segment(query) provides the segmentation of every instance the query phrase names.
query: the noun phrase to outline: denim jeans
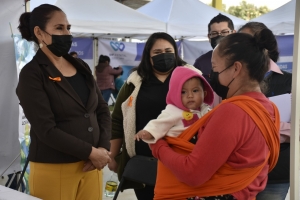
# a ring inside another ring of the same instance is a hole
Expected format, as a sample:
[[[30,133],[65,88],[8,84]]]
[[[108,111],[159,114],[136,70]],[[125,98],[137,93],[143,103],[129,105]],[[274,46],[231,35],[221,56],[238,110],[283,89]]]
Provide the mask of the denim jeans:
[[[281,183],[277,184],[267,184],[266,188],[256,196],[256,200],[285,200],[286,196],[287,195],[290,184],[288,183]]]
[[[108,103],[110,97],[112,92],[112,89],[104,89],[106,90],[101,90],[102,95],[104,100]]]

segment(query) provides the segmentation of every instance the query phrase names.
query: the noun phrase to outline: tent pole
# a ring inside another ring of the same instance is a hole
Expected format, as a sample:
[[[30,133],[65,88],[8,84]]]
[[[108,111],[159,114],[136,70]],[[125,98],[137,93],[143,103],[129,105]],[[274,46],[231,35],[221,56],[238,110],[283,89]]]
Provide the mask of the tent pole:
[[[95,67],[98,63],[97,64],[98,54],[98,38],[93,36],[93,59],[94,63],[93,61],[94,66],[93,67],[93,72],[95,78],[96,76],[95,71]]]
[[[30,12],[30,0],[25,0],[25,12]]]
[[[182,36],[180,40],[182,42],[180,43],[181,49],[181,59],[185,60],[184,59],[184,55],[183,44],[184,46],[183,41],[184,41]]]
[[[298,87],[300,84],[300,70],[299,55],[300,51],[299,50],[300,42],[299,38],[300,28],[299,24],[300,22],[300,0],[296,0],[295,16],[294,41],[293,58],[292,81],[292,102],[291,125],[291,130],[290,143],[291,147],[290,152],[290,200],[299,200],[299,150],[300,152],[299,145],[299,133],[300,105],[296,102],[299,102],[300,98],[300,93]]]
[[[213,7],[221,11],[222,11],[222,0],[212,0],[212,7]]]

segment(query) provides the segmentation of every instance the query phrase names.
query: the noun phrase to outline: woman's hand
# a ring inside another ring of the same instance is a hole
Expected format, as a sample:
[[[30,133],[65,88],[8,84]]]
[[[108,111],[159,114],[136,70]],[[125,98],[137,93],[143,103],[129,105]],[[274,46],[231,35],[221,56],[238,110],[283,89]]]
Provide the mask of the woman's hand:
[[[83,169],[83,172],[91,171],[95,169],[96,169],[96,168],[91,161],[92,160],[89,160],[85,161]]]
[[[101,147],[98,148],[92,147],[92,151],[89,157],[89,158],[94,166],[99,170],[103,169],[107,164],[107,163],[111,162],[110,153],[105,149]]]
[[[116,173],[117,173],[118,164],[117,163],[114,158],[111,158],[111,162],[109,163],[108,164],[108,168],[112,171]]]

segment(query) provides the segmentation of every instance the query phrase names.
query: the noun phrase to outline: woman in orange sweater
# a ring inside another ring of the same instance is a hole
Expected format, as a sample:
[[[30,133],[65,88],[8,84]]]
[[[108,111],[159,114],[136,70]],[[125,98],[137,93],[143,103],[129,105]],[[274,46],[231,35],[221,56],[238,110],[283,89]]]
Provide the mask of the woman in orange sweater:
[[[271,47],[275,39],[271,31],[265,29],[258,35],[252,36],[248,34],[238,33],[230,35],[221,40],[219,44],[214,50],[212,60],[211,86],[218,95],[226,99],[185,131],[177,138],[166,137],[165,140],[160,140],[155,144],[151,145],[153,156],[159,159],[157,179],[155,190],[155,200],[165,199],[180,200],[186,199],[251,200],[255,199],[257,193],[263,190],[266,184],[269,172],[277,162],[279,150],[279,114],[275,105],[267,99],[261,91],[261,83],[268,68],[269,58],[266,50]],[[195,145],[188,142],[190,138],[196,135],[198,139]]]

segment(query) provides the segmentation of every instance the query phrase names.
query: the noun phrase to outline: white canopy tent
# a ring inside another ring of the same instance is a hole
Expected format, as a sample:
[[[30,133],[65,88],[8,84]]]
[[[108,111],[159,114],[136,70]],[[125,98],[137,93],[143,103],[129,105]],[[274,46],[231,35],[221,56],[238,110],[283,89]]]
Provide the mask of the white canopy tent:
[[[272,30],[275,35],[288,34],[294,34],[295,14],[296,0],[291,0],[291,1],[284,5],[268,13],[256,18],[252,19],[251,21],[261,22],[265,24],[268,28]]]
[[[207,38],[208,28],[208,24],[213,17],[221,13],[229,17],[233,22],[236,28],[246,23],[246,21],[242,19],[238,18],[227,13],[222,12],[197,0],[154,0],[136,10],[139,12],[167,23],[166,32],[173,36],[173,37],[180,38],[194,37],[197,36],[201,38]]]
[[[69,21],[72,26],[71,31],[74,37],[89,37],[91,36],[96,37],[113,38],[124,37],[137,38],[146,37],[154,32],[165,31],[165,23],[163,22],[145,15],[137,12],[134,10],[115,1],[111,0],[84,0],[86,1],[78,0],[58,0],[55,5],[61,8],[66,14]]]
[[[2,86],[6,86],[0,88],[1,96],[0,111],[3,115],[1,119],[0,128],[0,150],[1,154],[0,159],[0,171],[7,168],[7,167],[11,162],[20,151],[20,147],[18,143],[18,101],[15,92],[17,81],[17,73],[15,60],[15,56],[13,48],[13,42],[11,36],[11,32],[9,28],[9,22],[11,22],[13,33],[17,33],[18,18],[24,9],[22,0],[5,0],[1,2],[2,7],[6,12],[0,12],[0,24],[3,28],[0,37],[0,81]],[[296,9],[295,37],[294,54],[293,80],[292,113],[292,132],[296,134],[291,134],[291,200],[299,200],[299,128],[300,106],[299,102],[300,98],[299,86],[300,82],[299,57],[299,51],[300,41],[299,37],[300,25],[300,0],[292,0],[297,3],[288,11],[294,14]],[[15,163],[19,163],[19,159],[15,162],[6,173],[11,173],[20,169],[19,164],[15,165]],[[74,4],[80,7],[74,0],[66,6],[72,7]],[[281,21],[281,17],[279,16],[274,18],[277,22]],[[76,14],[80,15],[82,10]],[[295,20],[295,15],[291,17]],[[188,14],[189,10],[186,11]],[[75,27],[72,28],[76,30]]]
[[[0,176],[10,174],[21,170],[20,163],[20,152],[21,152],[19,140],[18,120],[19,114],[18,99],[15,92],[18,80],[15,54],[14,49],[14,44],[12,36],[12,32],[17,35],[18,31],[17,29],[19,16],[25,11],[24,2],[23,0],[1,0],[0,24],[1,28],[0,41],[0,90],[0,111],[1,115],[0,126]]]

